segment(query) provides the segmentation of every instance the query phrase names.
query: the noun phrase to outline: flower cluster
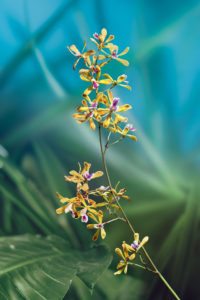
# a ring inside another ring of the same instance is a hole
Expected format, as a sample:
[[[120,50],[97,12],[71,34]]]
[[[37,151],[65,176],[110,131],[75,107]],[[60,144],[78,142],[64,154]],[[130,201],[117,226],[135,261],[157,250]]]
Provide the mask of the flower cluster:
[[[145,242],[146,244],[148,240],[148,237],[147,236],[143,238],[141,242],[139,242],[139,235],[140,234],[136,233],[134,235],[134,240],[132,244],[130,245],[123,241],[122,246],[122,250],[118,248],[115,249],[115,251],[120,257],[121,255],[122,260],[118,263],[117,267],[118,271],[113,274],[116,275],[117,275],[122,273],[123,271],[126,275],[128,269],[128,265],[135,259],[137,253],[140,249],[140,248],[144,246]],[[123,249],[123,253],[122,251]]]
[[[90,50],[83,52],[86,46],[86,41],[82,53],[77,49],[75,45],[71,45],[68,49],[77,59],[73,66],[74,70],[81,58],[85,66],[85,67],[79,70],[80,79],[89,83],[89,86],[84,90],[83,95],[82,105],[77,108],[77,112],[73,116],[77,121],[77,123],[84,123],[88,121],[91,129],[95,130],[96,127],[95,122],[107,129],[111,132],[120,134],[122,138],[129,137],[134,140],[136,140],[136,136],[132,134],[136,129],[130,124],[128,124],[128,118],[120,114],[131,109],[131,104],[120,105],[120,98],[114,96],[111,90],[117,86],[123,87],[132,90],[128,83],[126,74],[119,75],[117,79],[113,79],[109,74],[102,74],[102,68],[109,63],[114,60],[119,62],[125,66],[129,66],[129,62],[120,57],[128,53],[129,47],[125,48],[125,50],[118,54],[118,46],[117,46],[110,42],[114,39],[114,35],[109,35],[107,38],[107,31],[104,27],[100,33],[102,34],[94,33],[91,39],[97,47],[96,51]],[[101,88],[101,86],[107,86],[107,89]],[[91,96],[93,91],[95,92],[95,96]],[[127,123],[124,126],[123,123]]]
[[[109,186],[107,187],[101,186],[93,190],[90,189],[89,184],[90,181],[103,175],[103,171],[98,171],[94,173],[90,173],[91,164],[87,162],[84,162],[84,166],[82,170],[80,163],[79,166],[79,171],[72,170],[69,172],[69,176],[65,176],[65,180],[76,184],[76,196],[71,198],[64,197],[57,192],[57,195],[63,205],[56,210],[57,214],[66,213],[71,213],[71,215],[75,220],[80,218],[83,223],[88,223],[89,218],[96,223],[94,224],[88,224],[87,227],[89,229],[97,229],[97,230],[93,237],[93,240],[97,240],[100,230],[102,239],[106,238],[106,233],[103,225],[107,225],[111,221],[103,222],[103,211],[98,209],[104,207],[110,210],[111,208],[114,210],[118,209],[118,208],[113,197],[115,194],[118,200],[122,197],[122,198],[129,199],[129,197],[125,195],[126,189],[121,189],[117,192],[117,186],[111,190]],[[94,199],[90,199],[95,196],[100,196],[103,201],[98,201],[98,204]]]
[[[119,54],[117,46],[110,42],[114,40],[114,35],[107,36],[107,30],[103,28],[100,34],[94,33],[91,39],[97,47],[96,51],[92,50],[85,51],[86,43],[85,41],[83,49],[81,53],[74,44],[67,48],[77,58],[72,68],[75,69],[79,61],[84,62],[84,67],[78,71],[81,79],[89,83],[88,87],[84,90],[83,95],[82,103],[77,109],[73,116],[78,123],[84,123],[88,121],[91,130],[95,130],[97,123],[101,132],[101,127],[109,131],[107,142],[103,153],[101,138],[100,141],[102,156],[104,155],[106,149],[126,137],[136,140],[136,136],[132,134],[135,130],[132,124],[128,124],[128,118],[121,113],[128,111],[132,108],[130,104],[122,104],[119,98],[114,95],[112,89],[118,86],[131,90],[127,80],[127,76],[123,74],[114,79],[107,73],[102,74],[102,68],[112,61],[117,61],[125,66],[129,66],[129,62],[121,57],[129,52],[129,46]],[[68,176],[64,176],[66,181],[76,184],[76,193],[74,197],[70,198],[64,197],[57,192],[57,195],[63,205],[56,210],[57,214],[66,213],[70,213],[74,219],[80,219],[83,223],[87,223],[86,228],[90,230],[96,230],[92,238],[95,242],[100,235],[103,240],[106,236],[105,225],[117,220],[121,220],[128,223],[126,218],[118,216],[120,212],[124,216],[119,200],[122,199],[131,200],[126,194],[126,188],[118,189],[119,182],[112,188],[105,166],[106,175],[109,186],[101,186],[95,189],[90,189],[90,181],[103,175],[103,172],[99,171],[92,173],[90,172],[91,164],[85,161],[83,168],[79,165],[79,171],[71,170]],[[135,258],[136,254],[139,250],[147,242],[148,238],[147,236],[139,243],[139,235],[135,234],[133,243],[129,245],[123,241],[122,250],[116,248],[116,253],[123,257],[117,267],[118,271],[115,274],[127,273],[128,264]],[[112,133],[113,133],[118,133],[121,137],[111,144],[109,138]],[[105,216],[103,209],[107,211],[107,216],[114,215],[115,218],[104,220]],[[107,88],[100,88],[107,85]]]

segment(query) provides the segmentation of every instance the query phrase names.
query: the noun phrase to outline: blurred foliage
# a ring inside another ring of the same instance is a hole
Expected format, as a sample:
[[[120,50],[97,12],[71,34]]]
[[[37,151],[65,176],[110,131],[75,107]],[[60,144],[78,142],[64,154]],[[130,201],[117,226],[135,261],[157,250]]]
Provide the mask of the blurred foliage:
[[[77,167],[77,161],[90,161],[96,170],[102,168],[97,132],[91,132],[87,126],[76,124],[72,117],[75,108],[80,102],[85,85],[80,82],[78,74],[72,71],[73,59],[66,51],[66,46],[73,43],[81,47],[84,40],[105,26],[110,33],[114,34],[121,49],[125,46],[131,46],[131,51],[128,58],[132,63],[128,69],[113,63],[108,69],[113,77],[126,72],[133,89],[132,93],[118,89],[118,97],[134,106],[134,112],[128,116],[137,129],[138,143],[126,140],[112,148],[107,153],[108,164],[113,183],[120,180],[122,186],[127,188],[131,201],[123,204],[127,213],[138,231],[143,235],[150,235],[150,241],[147,247],[155,262],[182,299],[199,299],[200,292],[198,283],[200,264],[198,257],[200,244],[199,237],[199,227],[200,213],[199,207],[200,125],[199,119],[200,109],[199,94],[199,20],[200,7],[197,1],[118,1],[54,1],[13,1],[2,0],[0,14],[1,49],[0,64],[1,109],[0,114],[1,125],[0,140],[4,148],[0,148],[0,215],[0,236],[7,236],[27,233],[54,234],[68,240],[70,244],[78,249],[87,249],[92,237],[80,222],[65,216],[57,216],[54,211],[59,205],[55,191],[69,196],[73,194],[73,187],[65,183],[63,177],[72,168]],[[109,270],[105,272],[97,284],[92,296],[87,288],[77,277],[73,283],[65,299],[170,299],[167,289],[150,274],[134,269],[126,276],[117,277],[112,276],[116,263],[115,258]],[[110,223],[106,242],[112,250],[124,240],[133,240],[124,223],[114,224]],[[98,184],[104,184],[102,178]]]
[[[1,258],[0,265],[1,269],[0,274],[0,291],[1,299],[14,299],[18,300],[29,299],[63,299],[75,277],[85,283],[90,290],[92,290],[96,282],[103,272],[109,265],[112,258],[108,250],[104,247],[98,247],[85,251],[72,249],[68,243],[64,240],[55,236],[50,236],[43,238],[39,235],[19,235],[15,237],[4,237],[0,238],[0,252]]]

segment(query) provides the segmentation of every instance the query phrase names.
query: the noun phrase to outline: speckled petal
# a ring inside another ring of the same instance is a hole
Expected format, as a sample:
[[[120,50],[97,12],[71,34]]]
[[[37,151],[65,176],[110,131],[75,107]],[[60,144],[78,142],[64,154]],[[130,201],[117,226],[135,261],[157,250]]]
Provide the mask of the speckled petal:
[[[97,240],[99,235],[100,229],[98,229],[96,233],[93,235],[92,240],[96,241]]]

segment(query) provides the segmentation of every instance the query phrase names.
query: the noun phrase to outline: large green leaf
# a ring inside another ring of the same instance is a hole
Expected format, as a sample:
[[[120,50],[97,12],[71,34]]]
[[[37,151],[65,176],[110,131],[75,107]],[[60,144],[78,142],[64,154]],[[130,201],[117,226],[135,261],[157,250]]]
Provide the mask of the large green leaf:
[[[75,276],[77,276],[92,290],[97,280],[110,264],[112,258],[109,252],[104,246],[100,246],[84,251],[79,251],[72,249],[66,241],[56,236],[51,236],[44,238],[40,236],[26,235],[0,238],[0,299],[22,299],[37,300],[42,299],[55,300],[62,299],[67,292]]]

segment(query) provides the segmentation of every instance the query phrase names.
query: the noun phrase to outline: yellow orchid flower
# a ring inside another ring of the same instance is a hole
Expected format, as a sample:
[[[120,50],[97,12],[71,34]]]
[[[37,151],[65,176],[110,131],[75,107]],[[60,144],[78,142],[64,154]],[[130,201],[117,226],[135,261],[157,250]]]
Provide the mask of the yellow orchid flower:
[[[118,275],[122,273],[123,271],[125,275],[126,273],[127,275],[128,266],[129,262],[133,260],[135,257],[135,253],[134,253],[129,256],[127,247],[125,242],[124,241],[122,245],[123,253],[122,250],[120,248],[116,248],[115,250],[116,254],[118,254],[122,259],[119,263],[116,268],[119,269],[118,271],[114,273],[114,275]]]
[[[99,69],[96,74],[96,78],[94,78],[94,76],[90,74],[91,72],[91,70],[82,69],[79,71],[80,77],[83,81],[87,81],[92,83],[92,85],[90,86],[84,91],[83,96],[84,97],[87,99],[88,95],[92,92],[93,89],[97,90],[100,84],[104,84],[109,85],[110,83],[110,79],[103,79],[99,80],[101,72]]]
[[[71,212],[73,218],[77,218],[78,216],[76,209],[76,207],[81,207],[81,202],[78,196],[71,198],[64,197],[62,196],[58,193],[56,193],[59,198],[61,203],[65,203],[68,202],[67,204],[57,209],[56,212],[58,214],[60,214],[64,212],[67,213]]]
[[[96,99],[95,98],[92,102],[88,95],[87,98],[87,102],[85,99],[81,101],[83,106],[79,106],[77,109],[77,112],[79,113],[76,113],[72,116],[76,119],[79,119],[75,122],[79,123],[83,123],[87,121],[89,121],[89,125],[92,130],[95,130],[96,127],[94,121],[95,120],[98,122],[102,121],[101,120],[101,115],[98,114],[98,112],[97,108],[100,101],[102,102],[103,100],[106,96],[101,92],[99,94],[98,92]]]
[[[119,200],[120,200],[121,197],[127,200],[130,200],[130,197],[126,195],[123,194],[128,190],[125,188],[123,188],[118,191],[117,192],[117,188],[119,183],[119,181],[115,188],[112,189],[111,198],[110,196],[109,202],[111,202],[115,200],[116,197],[118,201]],[[114,197],[113,195],[114,193]]]
[[[101,64],[99,65],[97,64],[97,60],[102,59],[102,55],[98,55],[98,57],[94,55],[93,54],[92,63],[89,56],[87,59],[87,61],[85,61],[86,65],[86,66],[88,69],[83,69],[82,68],[83,72],[87,72],[88,70],[89,69],[91,73],[97,74],[98,78],[99,77],[101,76],[96,73],[100,73],[101,71]],[[78,72],[81,73],[81,70]]]
[[[100,232],[101,232],[101,238],[104,239],[105,239],[106,235],[105,229],[104,228],[104,224],[102,223],[103,217],[103,212],[101,211],[99,211],[97,215],[97,219],[92,213],[88,213],[88,216],[93,219],[96,223],[97,224],[88,224],[87,227],[89,229],[97,229],[96,233],[95,233],[92,238],[95,242],[97,240]]]
[[[65,176],[65,180],[68,181],[75,183],[77,183],[77,187],[78,191],[80,190],[87,191],[89,190],[88,181],[102,176],[103,174],[103,172],[102,171],[98,171],[94,173],[90,174],[89,172],[91,165],[90,163],[84,162],[84,166],[83,170],[81,170],[81,166],[79,164],[79,172],[73,170],[68,173],[72,176]]]
[[[120,121],[117,117],[113,123],[113,127],[108,127],[108,129],[112,131],[114,133],[119,133],[124,139],[126,136],[131,138],[132,140],[137,141],[137,140],[136,136],[129,134],[129,132],[134,132],[135,130],[135,129],[132,124],[128,124],[123,128],[125,129],[121,129],[117,124],[122,121],[121,120]]]
[[[104,108],[98,108],[97,111],[99,115],[104,116],[106,115],[106,118],[102,123],[105,128],[108,128],[112,120],[111,119],[113,113],[119,120],[127,121],[127,118],[122,117],[116,113],[119,112],[126,111],[132,108],[129,104],[124,105],[120,106],[118,104],[120,99],[115,97],[113,98],[112,92],[109,89],[108,94],[108,99],[104,100],[106,99],[103,100],[105,105],[108,107]],[[108,100],[109,98],[109,102]]]
[[[111,88],[115,87],[117,85],[124,87],[130,90],[131,90],[131,88],[128,84],[127,86],[128,82],[127,80],[126,82],[127,77],[128,76],[124,74],[119,76],[118,76],[117,80],[115,80],[108,74],[103,74],[104,77],[108,79],[110,79],[110,84],[112,84],[112,87]],[[121,84],[122,82],[127,83],[125,84]]]
[[[71,212],[73,218],[77,219],[81,217],[81,221],[85,223],[89,222],[88,221],[88,214],[87,216],[88,211],[94,215],[98,215],[98,213],[95,209],[99,207],[101,207],[107,205],[107,203],[101,202],[102,203],[97,203],[93,200],[88,198],[87,192],[82,195],[80,192],[77,192],[77,196],[73,198],[68,198],[61,196],[58,192],[57,195],[59,198],[61,203],[69,202],[65,205],[57,209],[56,212],[58,214]],[[78,209],[78,210],[75,209],[79,208]]]
[[[148,242],[149,238],[150,237],[146,236],[141,240],[143,241],[139,241],[139,233],[135,233],[134,236],[134,240],[132,244],[131,245],[127,245],[128,249],[128,251],[133,251],[138,252],[140,249],[142,247]]]
[[[101,31],[101,34],[95,33],[93,35],[94,38],[90,38],[97,46],[100,51],[103,48],[107,47],[107,45],[110,41],[114,39],[114,35],[109,35],[109,36],[106,40],[107,32],[107,31],[104,27]]]
[[[130,199],[131,198],[126,195],[123,194],[128,190],[125,188],[123,188],[118,191],[117,192],[117,188],[120,182],[118,182],[116,186],[110,190],[110,188],[108,185],[107,187],[101,186],[100,187],[95,189],[94,191],[90,191],[90,193],[96,196],[98,196],[98,195],[104,198],[104,199],[110,203],[114,201],[114,197],[117,198],[117,200],[120,200],[120,196],[121,197],[125,199],[130,200]],[[113,195],[114,193],[114,196]]]
[[[85,101],[87,100],[82,100],[82,104],[83,106],[78,107],[77,110],[79,112],[83,112],[82,114],[78,113],[75,113],[72,118],[79,119],[75,121],[78,123],[83,123],[89,121],[89,125],[91,129],[91,130],[95,130],[96,127],[94,122],[93,119],[97,120],[97,121],[101,120],[101,116],[98,115],[97,110],[97,103],[95,100],[90,103],[90,106],[87,105],[89,104]]]
[[[81,220],[83,222],[87,223],[88,221],[88,216],[89,215],[88,211],[94,215],[99,215],[99,212],[98,212],[94,209],[100,207],[107,205],[107,203],[101,202],[102,203],[97,203],[93,200],[86,198],[88,197],[84,198],[79,192],[79,197],[82,204],[82,209],[78,211],[78,217],[82,217]],[[86,202],[87,200],[88,204]],[[88,215],[86,214],[88,213]]]
[[[73,66],[74,71],[75,69],[75,68],[81,58],[83,58],[85,62],[86,62],[89,57],[90,56],[95,54],[96,52],[93,50],[89,50],[83,53],[84,50],[86,46],[86,40],[84,43],[84,46],[82,50],[82,53],[79,51],[75,45],[71,45],[70,47],[67,47],[71,54],[75,56],[76,58],[77,56],[77,59]]]
[[[116,60],[121,63],[125,66],[129,66],[129,62],[127,60],[119,58],[120,57],[128,53],[128,52],[130,48],[128,47],[126,47],[119,55],[118,52],[118,46],[114,45],[111,43],[107,45],[107,47],[110,51],[110,55],[109,55],[104,51],[103,51],[107,56],[105,57],[110,58]]]

